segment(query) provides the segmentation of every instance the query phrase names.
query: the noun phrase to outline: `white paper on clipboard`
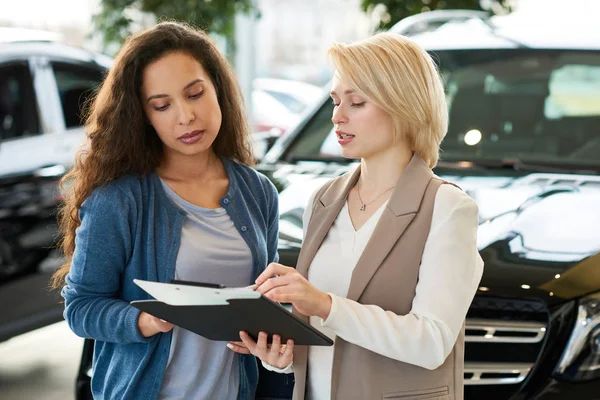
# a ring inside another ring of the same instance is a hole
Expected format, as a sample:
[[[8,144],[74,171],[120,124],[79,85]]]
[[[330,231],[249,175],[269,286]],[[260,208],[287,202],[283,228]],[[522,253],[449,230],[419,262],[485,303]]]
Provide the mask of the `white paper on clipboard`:
[[[256,299],[261,297],[261,293],[247,288],[215,288],[177,284],[156,282],[134,279],[134,283],[144,290],[158,301],[174,306],[220,305],[227,305],[229,299]]]

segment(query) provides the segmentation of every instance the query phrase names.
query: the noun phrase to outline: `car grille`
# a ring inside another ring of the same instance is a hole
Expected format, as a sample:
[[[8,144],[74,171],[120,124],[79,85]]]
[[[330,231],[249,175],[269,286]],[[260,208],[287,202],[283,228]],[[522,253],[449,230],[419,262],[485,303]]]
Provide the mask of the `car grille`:
[[[495,343],[537,343],[541,342],[545,335],[546,329],[545,324],[537,322],[510,321],[496,320],[470,319],[467,323],[465,338],[466,342]]]
[[[546,332],[546,327],[544,323],[537,322],[473,319],[469,319],[466,324],[465,343],[474,343],[497,344],[501,343],[524,344],[539,344],[543,339]],[[465,362],[465,385],[513,384],[522,382],[533,366],[533,362],[475,362]]]
[[[482,392],[490,399],[490,385],[495,385],[498,390],[492,390],[499,396],[493,398],[507,398],[518,389],[534,366],[546,337],[549,315],[545,303],[537,301],[482,297],[474,300],[467,316],[465,331],[465,355],[464,378],[466,398],[481,398]]]
[[[539,186],[551,189],[552,187],[561,188],[600,188],[600,177],[592,175],[568,174],[549,174],[545,173],[543,174],[530,174],[522,178],[515,182],[515,185],[522,186]]]

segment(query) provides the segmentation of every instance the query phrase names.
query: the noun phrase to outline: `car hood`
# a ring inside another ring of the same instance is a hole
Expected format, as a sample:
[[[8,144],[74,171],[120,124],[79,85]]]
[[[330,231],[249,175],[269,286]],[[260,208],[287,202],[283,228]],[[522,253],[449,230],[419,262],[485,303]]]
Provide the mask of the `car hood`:
[[[478,248],[485,263],[484,273],[477,296],[510,297],[541,299],[550,304],[558,303],[600,290],[600,236],[597,232],[600,225],[600,176],[536,173],[523,176],[456,176],[439,174],[442,178],[456,183],[479,204]],[[334,176],[338,176],[347,170],[347,166],[296,166],[293,171],[281,166],[270,172],[283,189],[280,194],[280,242],[282,247],[298,247],[302,240],[302,215],[312,193],[323,184]],[[277,179],[285,175],[285,183]]]

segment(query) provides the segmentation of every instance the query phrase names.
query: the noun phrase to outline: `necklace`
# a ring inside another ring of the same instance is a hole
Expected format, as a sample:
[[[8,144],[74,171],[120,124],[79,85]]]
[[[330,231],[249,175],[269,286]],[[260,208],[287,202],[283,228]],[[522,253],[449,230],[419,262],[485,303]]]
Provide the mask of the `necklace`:
[[[361,204],[360,209],[360,211],[364,211],[366,210],[366,206],[372,203],[382,196],[386,193],[393,189],[394,189],[395,186],[393,186],[386,190],[380,194],[375,198],[369,202],[365,203],[362,199],[360,195],[360,188],[358,184],[357,186],[357,193]]]

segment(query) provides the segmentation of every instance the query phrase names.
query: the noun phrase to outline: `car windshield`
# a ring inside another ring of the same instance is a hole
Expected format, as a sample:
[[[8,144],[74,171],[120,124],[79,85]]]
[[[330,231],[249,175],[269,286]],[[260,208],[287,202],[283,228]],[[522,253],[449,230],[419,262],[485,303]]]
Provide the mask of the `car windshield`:
[[[432,55],[438,63],[445,82],[450,118],[448,133],[442,144],[442,160],[484,162],[514,159],[524,162],[572,165],[600,165],[600,51],[510,49],[506,50],[457,50],[436,52]],[[339,161],[341,154],[331,123],[332,107],[330,100],[324,100],[322,107],[293,140],[283,157],[288,161],[333,159]]]

